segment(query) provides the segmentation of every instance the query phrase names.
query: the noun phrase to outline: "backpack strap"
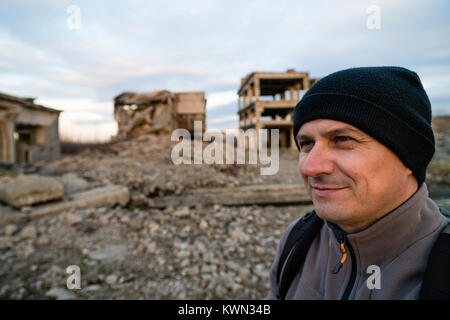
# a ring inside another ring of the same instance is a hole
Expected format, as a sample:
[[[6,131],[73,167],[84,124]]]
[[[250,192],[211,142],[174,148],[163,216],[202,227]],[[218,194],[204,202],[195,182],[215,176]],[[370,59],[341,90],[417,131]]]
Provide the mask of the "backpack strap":
[[[450,300],[450,224],[448,224],[442,231],[438,237],[431,250],[426,270],[419,297],[420,300]]]
[[[306,257],[309,248],[315,237],[318,233],[324,221],[318,217],[314,210],[313,210],[301,218],[293,227],[288,236],[279,260],[277,272],[277,281],[276,294],[278,299],[284,299],[286,295],[291,283],[298,272],[302,263]]]

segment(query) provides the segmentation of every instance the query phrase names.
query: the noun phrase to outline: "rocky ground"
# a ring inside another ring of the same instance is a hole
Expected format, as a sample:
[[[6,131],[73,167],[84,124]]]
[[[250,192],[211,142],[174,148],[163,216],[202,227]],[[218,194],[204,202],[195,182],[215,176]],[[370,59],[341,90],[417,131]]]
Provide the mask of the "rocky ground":
[[[32,171],[42,175],[55,176],[71,173],[86,181],[89,188],[111,184],[125,185],[130,190],[131,202],[126,206],[73,209],[24,223],[8,225],[0,229],[0,299],[262,299],[268,292],[268,274],[280,236],[290,222],[310,210],[311,205],[259,206],[205,206],[198,204],[192,207],[170,206],[163,209],[148,208],[146,200],[167,195],[182,195],[191,189],[272,184],[300,184],[296,150],[283,150],[280,155],[280,170],[276,176],[260,176],[260,165],[173,165],[170,151],[174,143],[167,137],[146,135],[135,139],[101,146],[77,155],[66,156],[55,162],[47,164],[39,163]],[[445,134],[438,137],[439,150],[430,168],[427,178],[433,197],[449,200],[449,136]],[[81,290],[67,290],[66,283],[69,276],[65,269],[71,265],[78,265],[81,271]],[[6,206],[0,206],[0,210],[7,210]]]
[[[7,228],[2,238],[1,257],[1,294],[3,298],[20,299],[65,298],[96,299],[261,299],[268,293],[268,271],[273,259],[279,237],[289,222],[309,209],[292,206],[280,207],[263,207],[249,206],[236,208],[216,206],[203,208],[198,206],[191,209],[184,207],[161,210],[139,210],[99,208],[80,210],[43,218],[28,225]],[[68,265],[78,265],[81,270],[81,290],[66,290],[67,276],[65,270]]]
[[[279,174],[274,176],[260,176],[260,165],[172,165],[170,149],[174,145],[169,138],[149,135],[87,151],[75,156],[68,156],[49,164],[38,164],[36,170],[40,175],[55,176],[71,173],[87,181],[90,187],[112,184],[126,185],[130,190],[131,200],[127,207],[74,209],[55,215],[47,216],[27,223],[9,225],[0,230],[0,297],[4,299],[238,299],[261,299],[268,292],[268,274],[281,233],[292,220],[310,210],[311,206],[220,206],[168,207],[164,209],[149,209],[144,199],[167,195],[179,195],[196,188],[285,183],[300,183],[299,176],[291,173],[297,170],[296,151],[282,151]],[[81,271],[81,290],[67,290],[66,283],[68,276],[66,267],[77,264]]]

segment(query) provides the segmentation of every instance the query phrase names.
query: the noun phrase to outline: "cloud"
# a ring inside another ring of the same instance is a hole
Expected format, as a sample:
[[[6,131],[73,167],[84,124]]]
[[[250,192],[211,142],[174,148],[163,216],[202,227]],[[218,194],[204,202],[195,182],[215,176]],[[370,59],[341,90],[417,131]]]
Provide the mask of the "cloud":
[[[237,91],[233,90],[228,90],[230,91],[214,92],[210,93],[206,95],[207,103],[207,109],[210,110],[223,106],[227,104],[233,103],[233,102],[237,104],[238,98]]]
[[[253,71],[284,71],[289,68],[309,72],[312,77],[321,77],[343,68],[368,65],[399,65],[417,71],[424,83],[435,111],[450,115],[450,38],[449,3],[445,1],[426,2],[417,0],[405,1],[371,0],[340,2],[330,1],[308,2],[280,0],[243,1],[233,0],[220,2],[176,0],[169,2],[161,0],[148,1],[138,0],[132,2],[121,0],[111,3],[104,1],[66,1],[46,0],[38,2],[4,0],[0,18],[0,86],[1,92],[42,98],[43,104],[66,110],[64,117],[74,124],[87,125],[87,118],[91,118],[91,123],[112,123],[112,98],[125,91],[142,92],[161,89],[176,91],[205,91],[207,99],[207,117],[211,125],[237,127],[237,120],[221,121],[237,117],[237,91],[241,78]],[[77,4],[81,10],[81,30],[71,30],[67,26],[67,6]],[[368,14],[366,10],[372,4],[379,6],[381,14],[381,30],[369,30],[366,25]]]

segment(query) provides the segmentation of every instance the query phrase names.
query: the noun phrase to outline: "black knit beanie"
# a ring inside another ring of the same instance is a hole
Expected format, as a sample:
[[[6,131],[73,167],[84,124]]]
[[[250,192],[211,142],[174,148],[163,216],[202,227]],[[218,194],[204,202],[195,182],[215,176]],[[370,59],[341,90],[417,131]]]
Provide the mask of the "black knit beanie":
[[[353,125],[371,136],[392,150],[413,173],[417,179],[419,187],[425,181],[426,169],[434,154],[435,148],[434,136],[431,126],[431,105],[419,77],[416,73],[402,67],[363,67],[347,69],[333,73],[319,80],[308,90],[294,109],[294,140],[300,150],[296,137],[302,124],[315,119],[330,119],[344,122]]]

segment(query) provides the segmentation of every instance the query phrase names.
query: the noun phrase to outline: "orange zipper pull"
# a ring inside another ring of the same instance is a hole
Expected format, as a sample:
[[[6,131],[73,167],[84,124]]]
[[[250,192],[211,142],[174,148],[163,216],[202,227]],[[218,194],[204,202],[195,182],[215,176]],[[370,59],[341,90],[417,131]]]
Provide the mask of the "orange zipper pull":
[[[340,244],[340,248],[342,253],[343,253],[342,259],[338,262],[332,270],[333,275],[334,274],[338,273],[341,268],[343,265],[347,257],[347,252],[345,248],[345,247],[343,240]]]

